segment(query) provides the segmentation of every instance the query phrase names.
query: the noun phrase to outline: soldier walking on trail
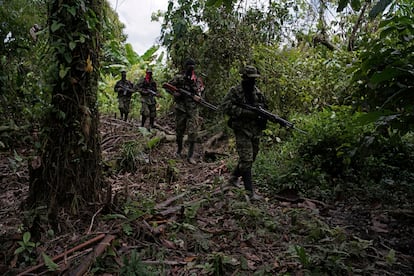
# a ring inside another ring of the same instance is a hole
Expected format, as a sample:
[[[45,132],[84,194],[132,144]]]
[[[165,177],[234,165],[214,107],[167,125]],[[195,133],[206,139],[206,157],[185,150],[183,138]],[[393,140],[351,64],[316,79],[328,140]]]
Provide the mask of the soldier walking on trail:
[[[126,71],[122,70],[124,71],[121,71],[121,80],[117,81],[115,85],[114,90],[118,95],[118,107],[120,112],[121,120],[127,121],[130,107],[130,103],[132,94],[134,91],[132,82],[126,79]]]
[[[155,97],[157,96],[157,85],[153,78],[153,74],[151,69],[147,69],[146,72],[145,77],[141,78],[137,84],[137,88],[139,89],[141,96],[141,127],[144,127],[147,119],[149,116],[150,124],[149,129],[154,127],[154,123],[156,115],[156,101]]]
[[[246,104],[258,107],[259,106],[266,108],[266,101],[263,95],[256,86],[256,80],[259,76],[257,69],[253,66],[245,66],[241,71],[241,84],[232,87],[224,99],[222,106],[223,110],[229,117],[228,126],[233,129],[236,140],[236,146],[239,158],[238,163],[230,178],[229,183],[236,186],[240,176],[243,179],[245,189],[248,193],[250,198],[256,200],[262,199],[261,197],[254,193],[252,178],[252,165],[255,160],[259,150],[259,144],[262,131],[266,126],[266,120],[258,116],[255,112],[241,108],[240,104]]]
[[[174,94],[175,103],[176,127],[177,156],[180,156],[183,148],[183,138],[185,132],[187,129],[189,146],[187,156],[188,163],[195,164],[196,162],[193,158],[194,149],[199,126],[198,119],[199,114],[197,102],[194,99],[200,98],[203,86],[200,86],[200,80],[195,73],[195,61],[191,59],[187,59],[184,65],[184,71],[176,75],[169,83],[179,88],[189,91],[194,96],[193,98],[177,93]]]

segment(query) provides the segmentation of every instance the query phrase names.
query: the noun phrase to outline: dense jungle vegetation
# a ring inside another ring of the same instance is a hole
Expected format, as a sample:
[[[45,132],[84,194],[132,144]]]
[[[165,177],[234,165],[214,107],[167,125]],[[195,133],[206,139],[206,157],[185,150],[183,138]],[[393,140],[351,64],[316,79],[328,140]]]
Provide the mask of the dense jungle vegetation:
[[[112,275],[411,275],[414,271],[414,169],[414,3],[410,0],[296,0],[262,1],[232,0],[170,1],[165,9],[153,14],[153,19],[162,22],[159,42],[140,56],[126,41],[125,27],[107,1],[71,0],[0,0],[0,90],[1,217],[0,273],[7,275],[67,274]],[[255,186],[265,198],[260,204],[246,201],[243,190],[227,186],[227,179],[236,162],[235,142],[224,115],[201,108],[202,126],[198,151],[199,163],[193,167],[174,157],[173,98],[160,88],[163,97],[157,100],[157,130],[149,131],[139,127],[140,97],[137,92],[132,96],[130,122],[117,120],[117,99],[113,89],[122,69],[127,70],[127,78],[135,83],[151,67],[159,87],[173,77],[187,57],[192,57],[205,84],[204,99],[217,106],[231,87],[240,81],[239,69],[246,64],[255,65],[260,72],[259,87],[269,101],[269,111],[292,122],[307,134],[269,123],[264,131],[260,152],[253,168]]]

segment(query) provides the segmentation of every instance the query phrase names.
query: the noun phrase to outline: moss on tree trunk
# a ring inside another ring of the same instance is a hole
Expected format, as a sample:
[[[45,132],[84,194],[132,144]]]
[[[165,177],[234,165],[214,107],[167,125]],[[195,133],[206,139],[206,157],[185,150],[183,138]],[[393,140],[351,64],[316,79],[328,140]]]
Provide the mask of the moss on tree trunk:
[[[66,1],[50,0],[48,18],[50,37],[50,46],[53,55],[50,73],[50,79],[52,99],[51,107],[44,122],[41,154],[41,165],[31,174],[29,200],[30,206],[48,205],[49,213],[56,214],[61,207],[73,213],[77,212],[88,203],[95,202],[102,187],[100,138],[98,130],[99,116],[97,105],[98,81],[98,63],[103,3],[102,0],[88,1],[70,0]]]

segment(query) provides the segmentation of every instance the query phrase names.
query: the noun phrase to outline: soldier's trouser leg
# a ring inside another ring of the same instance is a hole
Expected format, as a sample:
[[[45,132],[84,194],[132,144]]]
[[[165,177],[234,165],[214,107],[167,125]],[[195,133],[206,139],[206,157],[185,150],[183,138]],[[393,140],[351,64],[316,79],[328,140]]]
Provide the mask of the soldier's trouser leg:
[[[124,103],[124,113],[125,117],[124,119],[126,122],[128,118],[128,114],[130,109],[130,104],[131,98],[129,97],[127,97],[123,99]]]
[[[184,133],[186,128],[187,122],[187,114],[177,109],[176,112],[176,131],[177,151],[177,155],[180,155],[183,147],[183,141]]]
[[[244,184],[246,190],[251,193],[253,192],[252,175],[251,170],[253,162],[257,154],[256,149],[257,148],[256,144],[256,140],[249,136],[243,131],[235,131],[236,142],[236,146],[239,157],[238,168],[239,172],[242,177]]]
[[[229,180],[229,184],[233,185],[237,185],[238,180],[241,175],[240,172],[239,165],[238,163],[236,167],[233,171]]]
[[[154,128],[154,124],[156,115],[156,104],[152,104],[154,105],[150,105],[149,109],[150,113],[149,115],[150,117],[150,127],[153,128]]]
[[[177,136],[176,140],[177,144],[177,155],[181,155],[182,150],[183,146],[183,137],[181,136]]]
[[[192,164],[196,164],[196,162],[193,158],[194,148],[195,144],[194,142],[190,142],[188,152],[187,158],[188,162]]]
[[[141,122],[141,127],[144,127],[147,117],[144,115],[142,115],[141,119],[142,117]]]
[[[245,189],[249,194],[253,194],[252,174],[251,171],[251,170],[247,170],[242,172],[242,177]]]

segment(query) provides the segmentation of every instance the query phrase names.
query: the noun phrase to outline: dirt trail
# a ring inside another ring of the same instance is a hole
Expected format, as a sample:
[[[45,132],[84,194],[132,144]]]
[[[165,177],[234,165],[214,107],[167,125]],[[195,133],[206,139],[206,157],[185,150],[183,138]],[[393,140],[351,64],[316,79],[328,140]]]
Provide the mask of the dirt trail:
[[[414,215],[408,210],[383,210],[380,206],[372,207],[338,202],[334,206],[313,199],[285,200],[280,195],[268,194],[258,187],[265,200],[258,202],[247,202],[243,189],[226,185],[229,175],[227,163],[234,162],[235,154],[229,151],[225,138],[208,146],[208,158],[204,158],[207,149],[199,144],[196,150],[197,165],[191,165],[185,159],[176,157],[172,126],[159,121],[162,130],[153,130],[151,134],[137,128],[138,121],[127,122],[103,117],[101,126],[103,158],[107,166],[106,183],[110,184],[112,192],[112,203],[109,209],[102,204],[84,212],[82,220],[65,219],[60,222],[61,232],[47,235],[48,225],[44,226],[45,234],[41,235],[38,246],[32,254],[26,254],[31,264],[20,255],[13,254],[22,239],[22,229],[29,216],[20,209],[20,204],[28,193],[28,175],[25,162],[14,156],[12,152],[1,153],[0,171],[1,179],[0,225],[1,259],[0,270],[2,274],[21,272],[42,262],[41,251],[51,257],[56,256],[102,233],[113,238],[110,253],[104,248],[99,259],[89,264],[84,262],[95,244],[79,249],[77,255],[67,259],[65,265],[61,259],[56,261],[68,274],[80,265],[91,266],[96,275],[131,271],[142,272],[155,271],[164,275],[251,275],[255,273],[266,275],[280,275],[286,273],[297,275],[320,271],[322,275],[347,275],[351,266],[354,275],[413,275],[413,251]],[[135,155],[136,169],[132,171],[114,170],[123,162],[122,149],[128,141],[141,143],[144,149]],[[29,156],[28,150],[18,150],[18,156]],[[205,141],[214,136],[209,134],[204,137]],[[44,267],[35,272],[46,271]]]

